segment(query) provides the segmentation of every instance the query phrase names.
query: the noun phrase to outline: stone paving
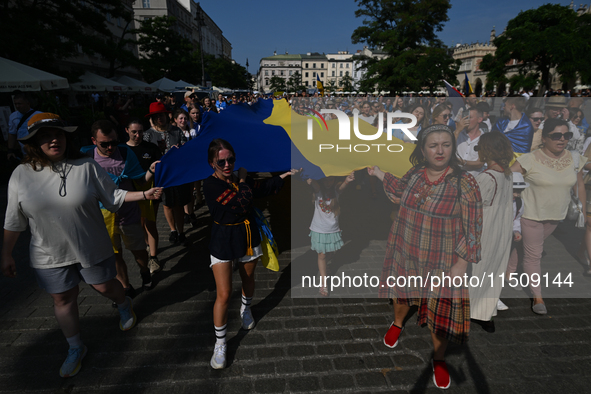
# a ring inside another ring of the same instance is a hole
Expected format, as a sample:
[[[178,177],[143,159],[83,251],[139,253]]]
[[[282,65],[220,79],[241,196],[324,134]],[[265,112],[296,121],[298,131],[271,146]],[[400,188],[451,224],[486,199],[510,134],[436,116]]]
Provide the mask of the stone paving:
[[[281,250],[279,272],[275,273],[258,266],[256,277],[257,288],[252,309],[258,326],[248,332],[241,329],[238,311],[240,303],[239,277],[236,271],[228,327],[228,368],[214,371],[209,366],[214,340],[212,317],[215,288],[207,253],[209,215],[206,208],[198,210],[199,226],[188,231],[191,247],[169,246],[168,231],[161,211],[158,223],[161,237],[159,257],[165,264],[164,270],[155,275],[156,287],[148,292],[140,292],[133,302],[139,321],[136,328],[124,333],[118,329],[118,314],[108,301],[83,284],[79,298],[82,338],[89,349],[80,374],[70,379],[59,378],[58,370],[66,355],[67,345],[54,319],[51,298],[39,290],[27,262],[28,237],[23,233],[15,251],[18,264],[18,279],[0,278],[0,393],[272,393],[276,392],[427,393],[440,391],[432,384],[430,364],[432,346],[428,329],[416,326],[416,314],[410,317],[397,349],[387,349],[381,341],[392,319],[392,309],[387,300],[372,298],[291,298],[298,285],[292,282],[292,267],[305,260],[314,265],[314,255],[305,251],[306,234],[291,234],[289,223],[290,190],[287,186],[279,195],[258,203],[267,210]],[[463,346],[450,346],[447,359],[452,379],[451,393],[524,393],[591,392],[591,304],[587,298],[546,299],[549,315],[539,316],[531,312],[528,299],[502,298],[509,307],[495,318],[497,332],[489,335],[477,326],[472,327],[469,343]],[[572,257],[583,234],[565,223],[546,242],[543,266],[553,270],[564,269],[571,271],[575,282],[590,287],[591,279],[580,275],[584,267]],[[388,225],[386,220],[378,221],[359,254],[379,255],[384,248]],[[345,234],[355,227],[344,219],[343,229],[349,252],[338,257],[346,263],[334,263],[333,272],[354,263],[355,240]],[[140,287],[139,274],[130,254],[125,252],[133,285]],[[5,211],[6,185],[0,191],[0,213]],[[350,192],[353,201],[364,190]],[[384,198],[375,203],[386,205]]]

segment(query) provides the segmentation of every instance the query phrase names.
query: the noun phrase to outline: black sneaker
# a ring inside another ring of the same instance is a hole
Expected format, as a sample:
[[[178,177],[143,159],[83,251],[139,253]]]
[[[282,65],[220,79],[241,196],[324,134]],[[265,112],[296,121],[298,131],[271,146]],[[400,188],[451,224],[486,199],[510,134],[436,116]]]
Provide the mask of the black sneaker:
[[[152,281],[152,277],[149,271],[145,271],[147,272],[141,272],[142,285],[145,290],[149,290],[152,289],[153,284]]]
[[[169,238],[169,242],[172,244],[177,244],[178,242],[179,235],[177,231],[171,231]]]
[[[190,215],[190,222],[192,226],[192,228],[197,228],[198,224],[198,220],[195,214],[194,213]]]
[[[180,245],[185,246],[185,247],[190,245],[190,243],[186,238],[185,234],[183,233],[178,236],[178,242],[176,242]]]

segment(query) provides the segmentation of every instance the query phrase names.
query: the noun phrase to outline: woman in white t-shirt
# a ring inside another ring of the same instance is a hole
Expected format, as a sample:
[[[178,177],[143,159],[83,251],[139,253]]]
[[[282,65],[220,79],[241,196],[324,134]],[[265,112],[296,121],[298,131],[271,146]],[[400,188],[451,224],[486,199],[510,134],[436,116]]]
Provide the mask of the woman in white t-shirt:
[[[315,206],[314,215],[310,227],[311,249],[318,253],[318,264],[321,286],[319,290],[320,295],[326,297],[329,295],[326,283],[327,269],[327,262],[331,253],[335,252],[341,248],[344,244],[341,237],[341,231],[339,225],[339,220],[340,208],[338,198],[339,194],[345,189],[348,184],[354,180],[354,174],[352,171],[343,182],[335,183],[335,177],[328,177],[318,181],[308,179],[307,183],[313,187],[315,196],[314,202]]]
[[[28,123],[28,135],[19,139],[25,146],[27,154],[10,178],[8,190],[8,200],[4,228],[4,238],[0,268],[3,275],[14,278],[16,274],[16,265],[12,252],[21,232],[29,228],[31,232],[30,253],[29,261],[39,284],[52,297],[55,317],[69,345],[68,355],[60,369],[60,377],[71,377],[78,373],[87,350],[80,337],[78,301],[79,283],[83,280],[97,291],[117,304],[120,315],[119,328],[124,331],[131,329],[137,322],[130,297],[126,297],[121,283],[115,277],[117,273],[113,249],[99,206],[100,201],[110,212],[116,212],[124,202],[159,199],[161,188],[130,192],[118,188],[103,168],[74,147],[71,136],[76,127],[67,126],[57,114],[41,113],[32,116]]]

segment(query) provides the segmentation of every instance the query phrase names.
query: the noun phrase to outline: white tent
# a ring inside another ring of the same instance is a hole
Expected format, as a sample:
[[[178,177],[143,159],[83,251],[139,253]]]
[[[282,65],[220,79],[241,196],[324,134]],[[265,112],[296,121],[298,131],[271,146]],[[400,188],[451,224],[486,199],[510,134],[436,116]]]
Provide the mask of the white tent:
[[[181,80],[180,80],[175,83],[177,90],[182,90],[188,88],[193,88],[198,87],[197,85]]]
[[[170,92],[175,91],[177,86],[177,82],[171,80],[165,77],[164,77],[160,79],[149,85],[157,90],[165,92]]]
[[[122,84],[126,86],[130,91],[146,93],[151,93],[156,90],[148,84],[142,81],[126,76],[120,76],[122,77],[113,78],[111,79]]]
[[[0,57],[0,92],[11,92],[15,90],[28,91],[36,91],[45,90],[64,89],[69,87],[67,79],[35,68]]]
[[[75,83],[71,84],[72,90],[77,91],[95,92],[110,91],[115,91],[124,92],[128,90],[126,86],[120,83],[111,80],[93,73],[87,71],[85,74],[80,77],[80,82]]]

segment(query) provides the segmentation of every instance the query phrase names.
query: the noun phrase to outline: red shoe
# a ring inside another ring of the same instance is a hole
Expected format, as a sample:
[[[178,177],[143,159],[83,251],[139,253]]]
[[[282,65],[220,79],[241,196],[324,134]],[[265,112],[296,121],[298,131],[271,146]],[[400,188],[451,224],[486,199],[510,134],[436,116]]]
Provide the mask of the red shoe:
[[[445,361],[440,361],[432,360],[433,374],[433,379],[435,386],[441,389],[449,389],[451,382],[451,380],[447,366]]]
[[[383,341],[384,345],[390,348],[394,348],[398,345],[399,337],[401,333],[404,329],[404,327],[401,328],[396,326],[392,323],[388,331],[385,335]]]

